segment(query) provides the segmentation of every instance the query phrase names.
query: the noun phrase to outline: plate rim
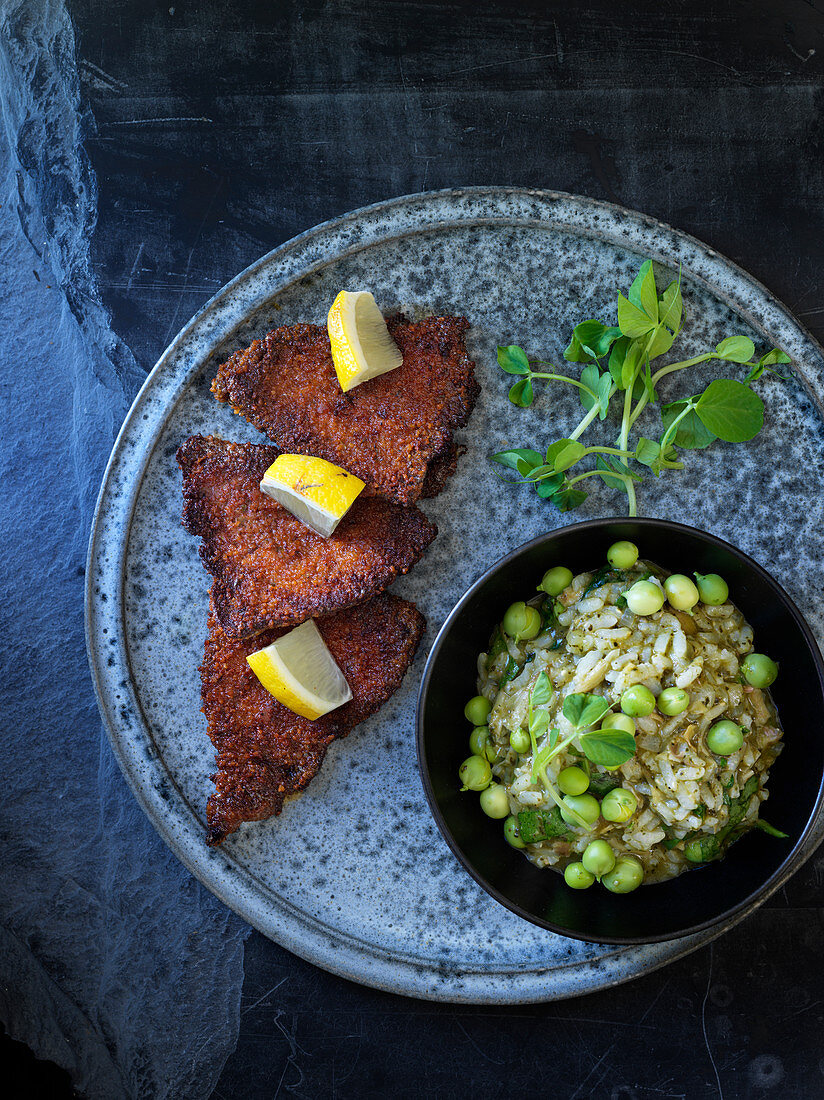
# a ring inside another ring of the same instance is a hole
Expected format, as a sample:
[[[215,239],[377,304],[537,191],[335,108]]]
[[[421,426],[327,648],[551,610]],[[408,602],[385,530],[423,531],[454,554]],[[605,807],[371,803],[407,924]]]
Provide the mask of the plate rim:
[[[668,963],[711,941],[732,925],[642,949],[614,947],[596,959],[530,970],[482,967],[465,969],[371,947],[375,955],[367,956],[353,936],[320,927],[315,918],[296,919],[300,928],[289,928],[230,880],[234,877],[255,878],[226,853],[204,848],[199,821],[171,775],[163,769],[192,820],[169,819],[168,795],[138,779],[136,747],[116,721],[116,685],[140,711],[138,695],[125,679],[113,686],[100,660],[107,642],[116,646],[120,673],[131,673],[124,629],[124,569],[132,519],[145,472],[170,413],[202,367],[190,363],[175,383],[186,342],[227,306],[229,318],[217,318],[211,332],[215,341],[228,338],[243,322],[242,315],[230,323],[232,294],[266,272],[312,259],[312,244],[328,239],[308,265],[279,279],[284,287],[326,263],[401,234],[388,231],[390,217],[400,209],[409,220],[411,211],[436,214],[406,232],[427,232],[464,224],[533,224],[603,240],[630,251],[639,251],[672,267],[675,253],[686,252],[700,265],[688,267],[690,277],[748,321],[755,330],[767,333],[763,315],[771,315],[770,331],[787,326],[795,338],[782,343],[811,346],[821,361],[817,372],[794,366],[796,375],[824,420],[824,351],[805,327],[775,295],[731,260],[694,237],[645,214],[604,201],[552,190],[486,185],[404,195],[365,206],[315,225],[266,253],[219,289],[178,332],[144,380],[119,430],[105,468],[92,522],[86,565],[84,618],[88,659],[98,705],[112,750],[132,793],[162,839],[193,875],[239,916],[268,937],[312,963],[348,979],[380,989],[436,1001],[482,1004],[541,1003],[607,988]],[[120,555],[107,574],[117,575],[115,617],[95,589],[96,569],[102,572],[107,520],[115,504],[127,517],[114,548]],[[467,209],[451,219],[438,217],[440,205],[489,201],[499,204],[537,203],[533,218],[482,216]],[[112,477],[128,449],[134,450],[133,432],[140,442],[139,473],[127,494],[113,492]],[[139,416],[145,403],[162,382],[166,371],[172,388],[157,424],[148,433],[140,431]],[[374,236],[329,253],[329,244],[370,219],[377,219]],[[747,287],[749,305],[701,273],[705,268],[731,272],[735,288]],[[623,235],[628,226],[638,234],[650,230],[671,246],[668,255]],[[271,281],[246,306],[246,315],[277,294]],[[606,219],[614,232],[573,224],[569,211],[580,218]],[[594,970],[594,981],[558,981],[559,972]],[[507,979],[508,992],[496,996],[489,993],[490,974]],[[815,849],[819,836],[788,871],[788,878]],[[192,845],[192,822],[197,821],[199,848]],[[111,638],[102,626],[103,620],[116,628]],[[567,212],[567,221],[551,217],[559,209]],[[651,959],[650,948],[669,947]],[[142,748],[151,760],[151,745]]]

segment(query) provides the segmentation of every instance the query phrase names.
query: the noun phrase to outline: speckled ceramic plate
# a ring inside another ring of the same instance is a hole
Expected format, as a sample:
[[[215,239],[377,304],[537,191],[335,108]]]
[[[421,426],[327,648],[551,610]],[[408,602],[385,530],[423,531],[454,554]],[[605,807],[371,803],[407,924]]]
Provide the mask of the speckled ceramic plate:
[[[494,450],[564,435],[577,419],[575,398],[552,388],[527,413],[507,405],[507,381],[495,367],[495,344],[513,342],[558,363],[573,323],[588,316],[612,317],[616,287],[627,285],[642,256],[650,256],[671,273],[681,264],[686,308],[685,356],[737,331],[751,335],[759,348],[780,344],[796,363],[796,380],[763,384],[768,426],[752,445],[690,453],[685,472],[640,486],[640,514],[691,522],[736,544],[775,574],[824,640],[824,519],[819,476],[824,454],[824,362],[820,349],[785,309],[749,276],[700,243],[637,213],[554,192],[483,187],[412,196],[369,207],[313,229],[271,253],[232,281],[185,327],[148,377],[121,430],[102,486],[89,554],[87,616],[90,660],[113,749],[135,794],[166,843],[204,884],[256,928],[301,956],[348,978],[395,992],[447,1001],[514,1003],[568,997],[625,980],[673,960],[718,933],[635,948],[605,947],[558,937],[522,921],[491,900],[461,869],[430,818],[415,764],[414,701],[424,660],[441,623],[466,587],[499,556],[554,525],[619,512],[622,502],[602,484],[574,517],[560,515],[534,495],[502,487],[486,458]],[[322,321],[339,288],[370,287],[385,311],[466,313],[473,325],[468,341],[483,391],[463,440],[468,449],[443,495],[423,505],[441,531],[423,561],[393,589],[416,602],[428,618],[428,634],[402,688],[381,712],[331,749],[319,777],[275,819],[246,827],[215,851],[204,844],[204,813],[214,759],[199,709],[198,667],[205,630],[208,583],[193,540],[180,527],[181,495],[174,450],[193,431],[257,441],[262,437],[208,393],[217,366],[228,354],[279,324]],[[823,833],[820,821],[806,854]]]

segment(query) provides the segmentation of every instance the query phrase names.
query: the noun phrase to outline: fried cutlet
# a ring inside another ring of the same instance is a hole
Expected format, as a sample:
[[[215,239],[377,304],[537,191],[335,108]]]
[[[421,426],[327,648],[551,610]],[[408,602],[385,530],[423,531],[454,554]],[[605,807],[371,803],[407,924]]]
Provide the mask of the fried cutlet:
[[[205,568],[214,576],[213,597],[216,618],[229,638],[248,638],[265,629],[298,624],[308,618],[337,611],[374,597],[418,561],[438,529],[416,508],[405,508],[377,496],[359,496],[330,539],[320,537],[259,489],[263,474],[280,452],[273,446],[246,443],[233,443],[212,437],[191,436],[176,453],[183,475],[183,526],[202,539],[200,553]]]
[[[285,797],[305,788],[318,771],[331,741],[344,736],[386,702],[399,686],[417,648],[425,626],[424,618],[412,604],[390,594],[382,594],[367,602],[317,621],[317,626],[352,690],[352,700],[314,722],[299,716],[281,704],[263,688],[245,661],[248,654],[273,642],[284,630],[271,631],[247,641],[231,640],[221,628],[212,608],[201,671],[203,712],[208,720],[208,733],[216,749],[217,771],[213,777],[216,789],[207,806],[208,842],[215,845],[244,822],[260,820],[280,813]]]
[[[480,391],[463,340],[470,323],[463,317],[431,317],[414,323],[397,316],[386,322],[403,355],[402,366],[343,393],[335,373],[326,328],[307,324],[279,328],[235,354],[220,367],[211,389],[217,400],[228,403],[285,451],[317,455],[344,467],[386,497],[404,505],[441,491],[459,456],[452,437],[454,429],[465,425]]]

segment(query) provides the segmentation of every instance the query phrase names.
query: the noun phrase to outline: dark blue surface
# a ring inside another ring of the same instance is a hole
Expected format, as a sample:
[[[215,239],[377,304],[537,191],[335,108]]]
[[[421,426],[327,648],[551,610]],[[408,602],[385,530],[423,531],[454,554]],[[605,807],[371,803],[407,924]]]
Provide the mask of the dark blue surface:
[[[95,710],[82,642],[82,568],[90,507],[113,435],[140,378],[181,325],[224,282],[272,246],[323,219],[391,195],[469,183],[509,183],[579,192],[642,209],[704,239],[757,275],[820,337],[824,331],[820,273],[824,252],[824,14],[803,0],[580,4],[397,2],[219,3],[215,0],[77,0],[72,4],[89,156],[99,190],[97,227],[92,179],[71,156],[75,115],[72,49],[58,3],[5,4],[26,11],[27,52],[10,45],[7,15],[0,57],[4,120],[15,149],[2,157],[3,463],[4,768],[11,775],[0,810],[7,866],[0,884],[0,1009],[9,1029],[107,1095],[165,1078],[180,1095],[201,1095],[231,1046],[238,1007],[241,1037],[215,1090],[218,1097],[510,1094],[541,1089],[566,1098],[807,1097],[822,1095],[822,857],[820,853],[764,908],[710,948],[628,986],[568,1003],[506,1010],[427,1005],[364,990],[314,969],[254,933],[247,942],[241,1003],[238,923],[196,885],[156,839],[112,765]],[[68,114],[49,126],[42,108],[52,70]]]
[[[4,861],[0,884],[0,1012],[8,1032],[69,1069],[77,1086],[92,1096],[172,1096],[208,1093],[237,1033],[244,925],[193,880],[154,834],[125,785],[101,727],[86,661],[83,628],[84,561],[94,501],[113,438],[142,375],[126,347],[113,336],[88,268],[88,244],[95,217],[95,183],[78,142],[80,121],[71,27],[59,5],[28,3],[8,8],[0,52],[0,99],[3,121],[0,292],[0,328],[6,377],[2,405],[2,515],[0,565],[2,573],[3,794],[0,809]]]

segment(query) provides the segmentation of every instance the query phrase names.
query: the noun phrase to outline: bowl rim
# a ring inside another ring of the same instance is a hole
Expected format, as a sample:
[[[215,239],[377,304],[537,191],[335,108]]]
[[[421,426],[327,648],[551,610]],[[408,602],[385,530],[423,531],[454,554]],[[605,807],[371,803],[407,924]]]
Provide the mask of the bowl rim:
[[[593,530],[613,524],[629,524],[661,528],[677,533],[685,532],[704,540],[710,545],[731,553],[772,588],[797,625],[812,656],[821,692],[824,697],[824,658],[811,628],[791,597],[764,567],[743,551],[720,537],[699,528],[673,521],[648,517],[608,516],[565,525],[544,533],[520,545],[498,559],[474,580],[452,608],[438,632],[426,660],[416,702],[416,748],[420,777],[429,808],[442,836],[462,867],[490,896],[507,909],[528,922],[558,935],[586,942],[630,946],[676,940],[714,928],[726,921],[731,921],[766,901],[814,851],[815,845],[795,867],[794,865],[824,805],[824,768],[819,779],[817,796],[806,823],[789,852],[768,879],[735,905],[722,911],[718,915],[675,932],[637,937],[607,937],[582,934],[534,915],[513,901],[486,880],[465,857],[453,837],[435,796],[424,751],[424,709],[434,669],[444,642],[461,612],[491,576],[507,568],[524,553],[566,532]]]

